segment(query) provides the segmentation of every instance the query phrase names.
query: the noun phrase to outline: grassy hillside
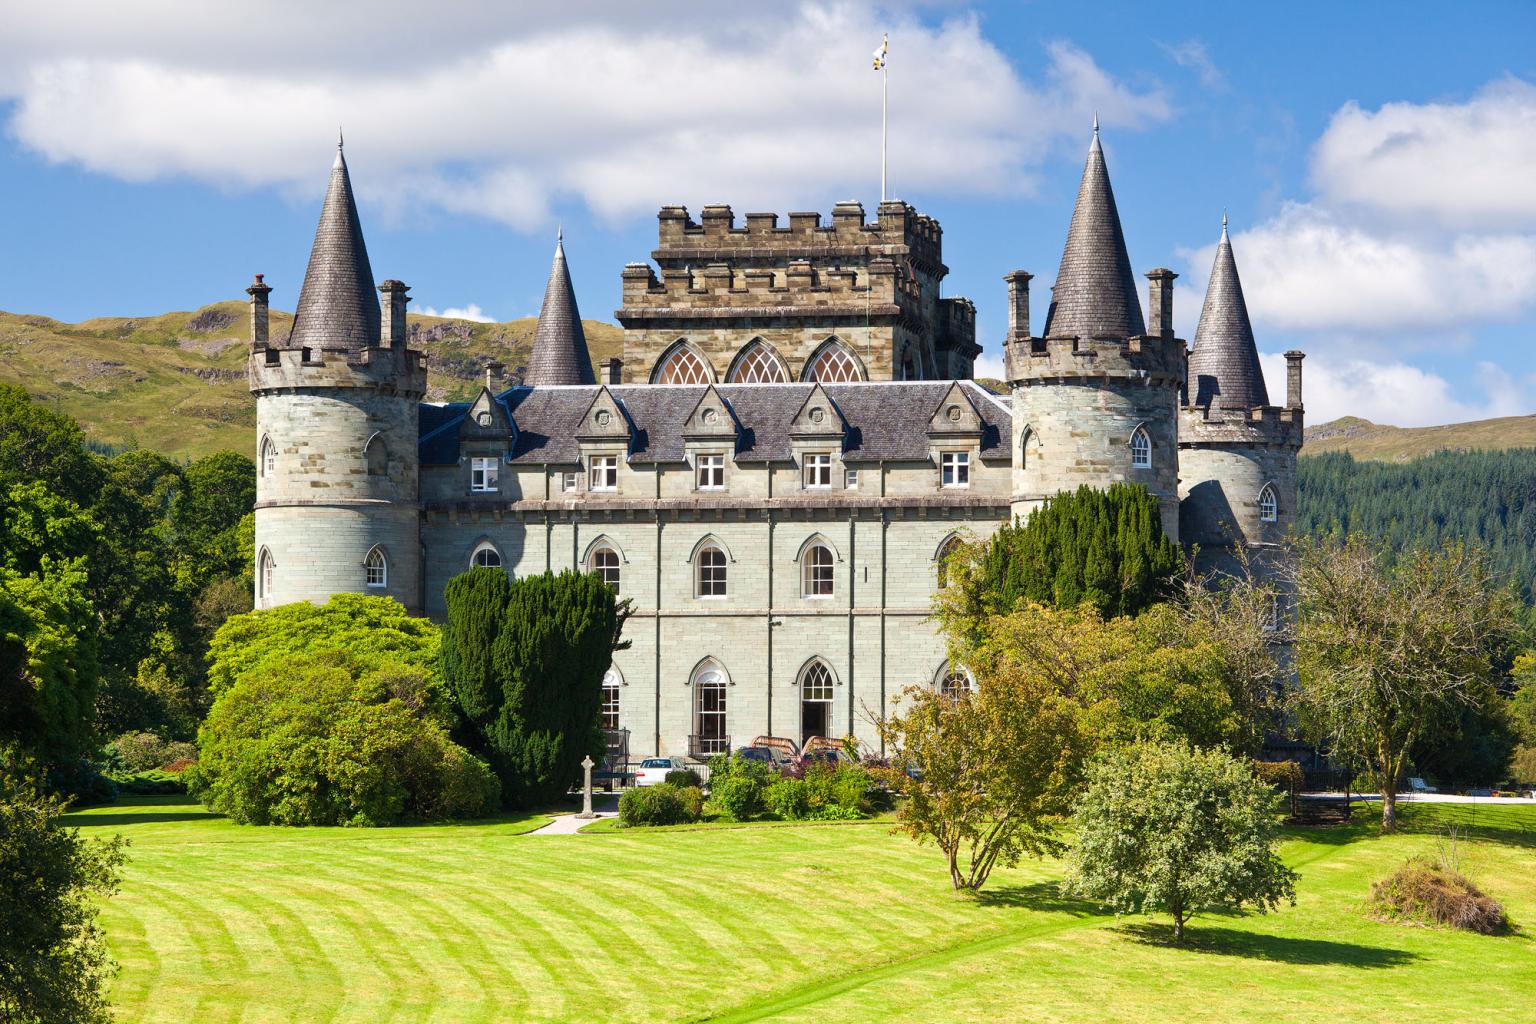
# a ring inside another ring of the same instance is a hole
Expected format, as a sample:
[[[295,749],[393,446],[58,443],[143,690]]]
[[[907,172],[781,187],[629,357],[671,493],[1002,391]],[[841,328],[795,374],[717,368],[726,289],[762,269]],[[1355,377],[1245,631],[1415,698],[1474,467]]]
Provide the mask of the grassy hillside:
[[[254,444],[254,405],[247,391],[244,368],[249,316],[245,302],[228,300],[198,310],[138,318],[100,318],[69,325],[43,316],[0,312],[0,382],[16,384],[80,422],[91,439],[115,445],[139,445],[179,457],[197,457],[222,448],[245,451]],[[481,378],[483,363],[495,358],[507,364],[509,373],[517,374],[525,364],[536,321],[530,318],[504,323],[479,323],[413,315],[409,319],[413,347],[423,348],[429,356],[429,399],[437,400],[467,397]],[[621,353],[621,330],[614,325],[587,320],[585,327],[594,363]],[[283,339],[291,328],[292,314],[272,310],[272,336]]]
[[[1495,450],[1523,447],[1536,447],[1536,415],[1499,418],[1455,424],[1410,428],[1381,425],[1356,417],[1346,417],[1306,428],[1304,453],[1348,452],[1360,460],[1403,461],[1440,451]]]

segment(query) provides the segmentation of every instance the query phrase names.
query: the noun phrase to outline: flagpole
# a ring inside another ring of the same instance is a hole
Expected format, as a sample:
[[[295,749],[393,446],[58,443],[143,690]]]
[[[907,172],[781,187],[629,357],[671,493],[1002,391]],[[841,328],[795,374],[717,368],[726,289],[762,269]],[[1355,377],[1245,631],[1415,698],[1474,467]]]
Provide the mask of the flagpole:
[[[882,137],[881,160],[881,200],[882,204],[887,200],[887,132],[888,92],[888,68],[885,62],[882,62],[881,72],[882,76]]]

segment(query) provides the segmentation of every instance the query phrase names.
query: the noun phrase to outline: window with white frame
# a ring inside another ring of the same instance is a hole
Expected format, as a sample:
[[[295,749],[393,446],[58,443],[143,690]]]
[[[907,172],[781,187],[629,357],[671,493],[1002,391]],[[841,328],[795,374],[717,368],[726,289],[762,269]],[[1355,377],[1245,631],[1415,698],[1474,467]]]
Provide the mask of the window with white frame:
[[[701,490],[720,490],[724,488],[724,470],[725,456],[719,453],[700,454],[696,458],[696,489]]]
[[[592,456],[589,462],[589,479],[588,486],[590,491],[615,491],[617,487],[617,456]]]
[[[706,546],[699,551],[696,561],[696,598],[724,598],[727,594],[727,575],[726,556],[720,548],[712,546]]]
[[[803,562],[803,596],[809,598],[826,598],[834,595],[834,557],[830,549],[821,543],[813,545],[806,551]]]
[[[1132,433],[1130,442],[1131,460],[1132,468],[1152,468],[1152,447],[1149,436],[1144,427],[1138,426]]]
[[[498,464],[499,460],[493,457],[473,457],[471,461],[471,492],[492,492],[497,490]]]
[[[274,559],[269,550],[263,548],[259,562],[259,572],[258,576],[260,591],[260,596],[264,599],[269,599],[272,593],[274,578]]]
[[[953,701],[959,699],[973,691],[973,682],[969,674],[962,668],[951,665],[946,665],[940,676],[938,688],[941,696]]]
[[[574,492],[578,490],[579,484],[579,473],[575,471],[566,471],[562,473],[562,489],[566,492]]]
[[[474,550],[471,560],[471,567],[503,568],[503,562],[499,552],[490,542],[483,542]]]
[[[856,489],[859,484],[859,473],[858,469],[852,468],[845,469],[845,488],[850,489]]]
[[[596,573],[615,594],[619,594],[621,577],[620,558],[616,551],[608,547],[599,547],[592,552],[589,561],[589,571]]]
[[[952,488],[968,487],[969,479],[969,452],[942,452],[940,455],[941,483],[943,487]]]
[[[602,683],[601,728],[607,730],[616,730],[620,728],[619,721],[621,690],[621,683],[617,673],[611,669],[605,675]]]
[[[1260,521],[1267,523],[1273,523],[1278,521],[1278,503],[1276,491],[1272,485],[1266,484],[1261,490],[1259,498],[1259,505]]]
[[[261,476],[265,478],[273,476],[276,470],[277,456],[277,448],[270,438],[263,438],[260,455]]]
[[[368,552],[364,562],[366,586],[370,588],[382,588],[387,586],[387,580],[388,570],[386,557],[380,548],[376,547]]]
[[[803,463],[803,488],[808,489],[827,489],[831,487],[831,474],[832,456],[828,453],[809,453],[804,456]]]

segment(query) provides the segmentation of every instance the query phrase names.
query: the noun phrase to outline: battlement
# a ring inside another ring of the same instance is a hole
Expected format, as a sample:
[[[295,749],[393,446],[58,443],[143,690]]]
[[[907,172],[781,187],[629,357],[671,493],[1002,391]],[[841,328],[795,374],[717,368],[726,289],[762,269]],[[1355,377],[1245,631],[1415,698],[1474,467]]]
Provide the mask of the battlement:
[[[250,390],[255,394],[318,388],[360,388],[421,397],[426,391],[427,367],[426,354],[418,350],[375,346],[353,352],[259,346],[252,348],[248,357],[247,372]]]
[[[665,206],[658,212],[659,244],[652,256],[662,268],[681,263],[728,260],[733,262],[780,263],[793,259],[835,260],[840,258],[861,260],[880,255],[910,257],[923,271],[940,278],[948,271],[942,264],[942,229],[936,219],[921,214],[904,202],[890,200],[879,205],[875,221],[866,221],[864,206],[853,201],[836,204],[826,224],[819,212],[790,212],[783,226],[777,213],[748,213],[740,226],[728,204],[707,205],[696,222],[682,206]]]
[[[806,259],[790,260],[785,268],[740,268],[719,261],[700,268],[663,269],[659,277],[650,264],[628,264],[622,274],[623,309],[618,312],[621,322],[638,317],[688,310],[713,310],[727,313],[748,310],[771,310],[776,314],[791,314],[802,307],[807,313],[824,312],[828,307],[855,306],[861,314],[868,306],[881,313],[880,307],[899,307],[916,314],[922,300],[919,282],[888,257],[875,257],[864,267],[818,267]]]
[[[1140,380],[1149,385],[1181,387],[1185,381],[1187,354],[1186,342],[1170,335],[1145,335],[1128,338],[1032,337],[1009,338],[1005,343],[1005,370],[1009,384],[1113,377]]]
[[[1304,411],[1298,407],[1263,406],[1249,409],[1202,406],[1185,406],[1180,409],[1179,445],[1222,444],[1246,444],[1277,445],[1299,448],[1303,445],[1304,425]]]
[[[967,357],[972,359],[981,352],[981,347],[975,344],[975,332],[976,312],[974,303],[966,297],[948,297],[939,299],[937,308],[939,348],[963,349]]]

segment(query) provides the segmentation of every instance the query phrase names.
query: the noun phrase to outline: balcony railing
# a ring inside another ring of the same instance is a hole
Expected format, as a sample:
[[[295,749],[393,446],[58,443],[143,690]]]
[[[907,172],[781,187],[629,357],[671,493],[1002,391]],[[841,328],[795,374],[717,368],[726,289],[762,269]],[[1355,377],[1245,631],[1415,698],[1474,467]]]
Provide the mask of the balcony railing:
[[[721,754],[729,754],[731,750],[731,740],[729,736],[713,736],[692,735],[688,736],[688,752],[690,757],[701,759]]]

